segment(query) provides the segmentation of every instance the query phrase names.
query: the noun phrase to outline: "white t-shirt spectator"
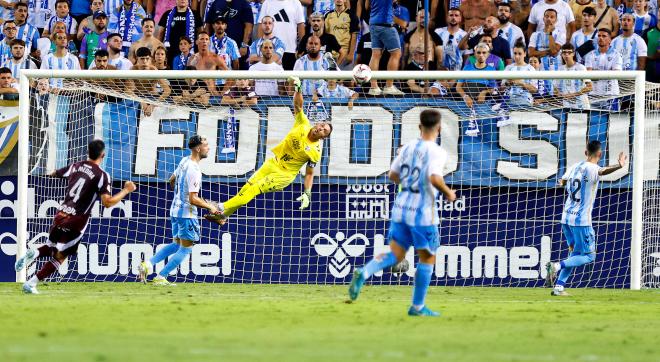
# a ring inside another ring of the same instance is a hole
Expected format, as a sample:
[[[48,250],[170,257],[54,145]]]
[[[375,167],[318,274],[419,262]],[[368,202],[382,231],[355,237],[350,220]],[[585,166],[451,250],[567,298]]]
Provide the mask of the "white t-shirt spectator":
[[[259,20],[259,24],[264,16],[271,16],[276,23],[273,30],[273,34],[281,40],[282,40],[285,46],[285,52],[290,53],[295,53],[297,45],[297,26],[301,23],[305,23],[305,12],[299,0],[265,0],[262,5]]]
[[[584,84],[592,82],[588,79],[563,79],[554,81],[554,88],[561,94],[577,93],[586,86]],[[564,99],[563,102],[564,107],[582,109],[589,109],[589,100],[587,94],[571,99]],[[559,68],[560,71],[587,71],[587,68],[582,64],[576,62],[572,67],[568,67],[563,63]]]
[[[536,3],[532,8],[528,19],[529,23],[537,25],[536,30],[540,30],[543,31],[545,27],[544,20],[544,14],[546,10],[551,8],[557,11],[557,21],[555,25],[555,29],[560,29],[560,32],[565,34],[566,30],[566,25],[575,21],[574,15],[568,3],[562,0],[557,0],[557,2],[553,4],[548,4],[544,1]]]
[[[597,49],[589,53],[585,58],[585,65],[588,70],[623,70],[623,61],[620,54],[611,46],[606,53],[602,53]],[[619,88],[617,80],[600,80],[593,82],[592,95],[619,95]]]
[[[625,37],[621,34],[613,40],[610,47],[616,50],[621,56],[623,63],[623,70],[637,70],[638,64],[638,57],[646,57],[648,48],[642,37],[634,33],[629,37]]]
[[[257,95],[262,96],[275,96],[279,95],[278,86],[277,80],[273,79],[255,79],[255,91]],[[273,62],[268,64],[263,63],[260,61],[250,66],[249,69],[251,71],[284,71],[281,65]]]
[[[524,34],[521,29],[521,28],[516,25],[509,22],[504,27],[500,28],[499,32],[499,36],[506,40],[510,46],[511,55],[513,55],[513,50],[514,46],[519,40],[525,43],[525,38]]]

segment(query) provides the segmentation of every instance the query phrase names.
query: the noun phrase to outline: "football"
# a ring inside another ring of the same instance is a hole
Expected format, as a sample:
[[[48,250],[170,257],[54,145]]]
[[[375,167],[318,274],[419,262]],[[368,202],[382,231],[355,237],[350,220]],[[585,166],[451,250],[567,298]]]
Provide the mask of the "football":
[[[356,82],[360,84],[363,84],[368,82],[371,80],[372,74],[370,67],[364,64],[357,64],[353,69],[353,77]]]

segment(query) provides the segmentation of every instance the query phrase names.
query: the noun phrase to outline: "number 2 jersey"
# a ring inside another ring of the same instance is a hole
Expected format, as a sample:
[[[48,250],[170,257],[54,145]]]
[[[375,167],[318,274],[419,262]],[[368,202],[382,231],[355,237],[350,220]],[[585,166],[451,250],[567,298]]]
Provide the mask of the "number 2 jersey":
[[[600,166],[590,162],[582,161],[568,168],[562,178],[566,183],[567,198],[564,207],[562,215],[561,223],[572,226],[592,226],[592,212],[597,193],[598,184],[600,179],[599,174]]]
[[[87,160],[72,164],[56,171],[55,173],[57,177],[67,178],[68,182],[64,201],[60,206],[59,210],[70,215],[88,217],[94,203],[101,194],[111,194],[110,178],[108,174],[99,167],[96,163]]]
[[[396,196],[391,213],[391,221],[395,222],[404,223],[410,226],[427,226],[439,224],[439,217],[436,202],[438,191],[431,183],[430,178],[433,174],[442,176],[447,157],[447,152],[434,142],[417,139],[404,145],[391,165],[390,170],[399,174],[401,190]]]

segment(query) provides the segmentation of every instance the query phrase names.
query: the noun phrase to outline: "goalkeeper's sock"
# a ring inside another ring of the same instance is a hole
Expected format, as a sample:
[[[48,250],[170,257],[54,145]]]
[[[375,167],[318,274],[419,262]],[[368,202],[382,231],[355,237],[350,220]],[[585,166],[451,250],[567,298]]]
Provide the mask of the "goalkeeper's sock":
[[[375,257],[363,267],[363,275],[365,280],[377,272],[384,269],[396,264],[397,260],[396,256],[391,252],[387,252],[389,253],[379,255]]]
[[[152,264],[150,265],[155,265],[160,262],[164,260],[168,257],[173,254],[179,250],[180,245],[175,242],[172,242],[159,250],[153,257],[148,260]]]
[[[167,277],[167,275],[184,261],[185,257],[192,253],[192,247],[188,247],[180,246],[177,252],[170,258],[165,266],[158,274],[163,277]]]
[[[425,298],[429,287],[434,266],[431,264],[421,263],[420,261],[417,265],[414,281],[414,285],[412,301],[412,305],[418,310],[424,307],[425,303]]]
[[[42,281],[57,271],[57,270],[60,266],[60,262],[53,258],[52,259],[45,263],[42,267],[36,274],[37,280]]]

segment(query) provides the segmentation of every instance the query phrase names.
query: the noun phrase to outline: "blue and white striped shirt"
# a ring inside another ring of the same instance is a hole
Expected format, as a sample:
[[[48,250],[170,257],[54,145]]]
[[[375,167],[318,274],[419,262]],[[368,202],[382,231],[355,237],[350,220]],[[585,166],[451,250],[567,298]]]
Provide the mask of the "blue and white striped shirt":
[[[60,58],[56,57],[54,53],[49,53],[44,59],[41,65],[41,69],[62,70],[80,70],[80,66],[78,58],[68,53],[63,57]],[[63,78],[50,78],[49,83],[51,87],[58,88],[63,88]]]
[[[588,41],[593,41],[596,46],[596,40],[594,36],[595,31],[589,34],[584,33],[583,29],[579,29],[579,30],[573,33],[571,39],[570,43],[572,44],[575,49],[577,49],[581,46]],[[584,64],[584,58],[575,50],[575,54],[579,63]]]
[[[592,212],[597,193],[600,178],[599,173],[600,167],[596,164],[586,161],[582,161],[570,167],[561,178],[566,181],[567,198],[564,207],[562,215],[561,223],[572,226],[592,226]]]
[[[443,57],[441,65],[450,70],[454,70],[456,71],[461,70],[463,63],[463,57],[462,59],[463,52],[459,48],[459,44],[463,38],[467,35],[466,31],[459,29],[456,33],[452,34],[448,31],[447,27],[443,27],[435,30],[435,33],[439,36],[442,41]]]
[[[189,156],[182,159],[174,173],[176,178],[175,183],[174,196],[170,211],[170,217],[187,218],[197,218],[198,214],[197,207],[190,204],[189,197],[189,193],[194,192],[199,192],[201,187],[202,178],[202,174],[198,163],[191,160]]]
[[[21,61],[17,62],[14,61],[13,57],[11,57],[2,63],[1,67],[6,67],[10,69],[12,73],[12,77],[19,81],[20,81],[19,73],[21,69],[37,69],[36,65],[33,61],[29,59],[25,59]]]
[[[392,209],[391,218],[393,222],[404,223],[411,226],[427,226],[440,224],[436,200],[438,191],[429,180],[432,175],[444,176],[444,169],[448,154],[435,142],[416,139],[405,144],[391,165],[390,170],[399,174],[401,190],[396,196]]]
[[[635,13],[633,15],[635,19],[634,28],[634,33],[641,36],[643,32],[650,28],[657,26],[657,16],[652,14],[648,12],[645,14],[640,16]]]
[[[334,89],[329,89],[327,82],[323,81],[318,90],[318,95],[324,98],[332,98],[347,99],[353,96],[356,93],[343,85],[337,84]]]
[[[12,58],[11,49],[11,48],[7,43],[5,38],[4,40],[0,41],[0,63],[4,63],[8,61],[8,60]]]
[[[634,33],[629,37],[625,37],[621,35],[615,38],[611,43],[610,48],[613,49],[620,54],[623,61],[623,70],[637,70],[638,64],[638,57],[646,57],[648,48],[642,37]]]
[[[278,54],[280,63],[283,55],[285,51],[285,45],[282,40],[275,36],[268,40],[270,40],[273,44],[274,49],[274,53]],[[265,39],[263,38],[259,38],[253,42],[250,46],[249,51],[250,55],[256,54],[259,57],[261,57],[261,51],[260,49],[261,45]]]
[[[310,60],[308,53],[299,58],[296,62],[294,66],[293,70],[315,71],[319,71],[328,70],[329,64],[327,60],[320,54],[317,60]],[[321,80],[314,80],[306,79],[302,81],[302,89],[303,95],[309,96],[313,95],[320,86],[321,86],[322,82]]]
[[[314,0],[313,3],[313,12],[320,12],[320,13],[325,15],[329,12],[334,11],[335,7],[335,0]]]

